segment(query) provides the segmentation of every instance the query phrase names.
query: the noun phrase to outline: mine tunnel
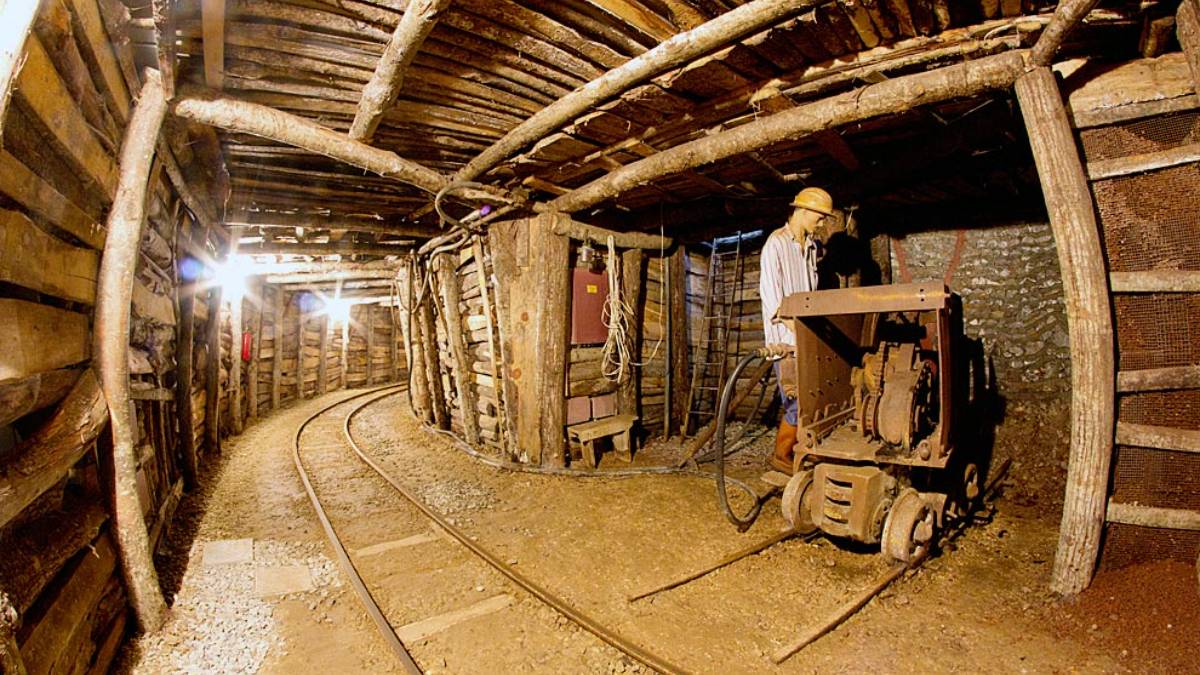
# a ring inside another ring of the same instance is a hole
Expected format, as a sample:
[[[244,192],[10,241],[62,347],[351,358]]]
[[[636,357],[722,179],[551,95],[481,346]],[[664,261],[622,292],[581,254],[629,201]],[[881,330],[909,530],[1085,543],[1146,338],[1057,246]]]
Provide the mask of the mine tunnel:
[[[1194,0],[135,0],[0,0],[0,673],[357,673],[1196,672],[1200,656],[1200,7]]]

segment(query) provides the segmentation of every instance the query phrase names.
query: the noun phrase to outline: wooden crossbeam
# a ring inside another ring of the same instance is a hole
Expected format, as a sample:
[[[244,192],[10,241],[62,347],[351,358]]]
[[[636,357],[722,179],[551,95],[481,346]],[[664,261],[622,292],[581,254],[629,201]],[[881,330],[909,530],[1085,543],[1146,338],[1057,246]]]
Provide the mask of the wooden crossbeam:
[[[649,51],[611,70],[564,96],[527,119],[474,158],[455,175],[455,180],[472,180],[521,150],[560,128],[580,114],[639,83],[705,54],[723,47],[792,15],[798,14],[816,3],[811,0],[754,0],[735,8],[689,31],[675,35]]]
[[[369,82],[365,85],[349,134],[350,138],[359,141],[368,142],[374,134],[385,113],[396,101],[406,72],[428,34],[432,31],[440,14],[449,4],[449,0],[414,0],[408,4]]]
[[[1111,290],[1115,293],[1163,293],[1200,292],[1200,271],[1188,270],[1149,270],[1136,272],[1110,272],[1109,277]]]
[[[1116,440],[1118,444],[1200,454],[1200,430],[1118,422],[1116,426]]]
[[[1107,522],[1126,524],[1144,527],[1151,527],[1184,530],[1200,531],[1200,511],[1145,506],[1137,504],[1115,502],[1110,499],[1107,509],[1106,518]]]
[[[1163,150],[1112,159],[1089,162],[1087,168],[1089,179],[1094,181],[1124,176],[1176,166],[1183,164],[1200,162],[1200,143],[1192,143]]]
[[[930,71],[899,77],[810,103],[725,131],[672,147],[657,154],[627,165],[550,202],[549,207],[564,212],[572,212],[587,208],[635,187],[675,173],[834,127],[922,105],[1009,87],[1024,70],[1023,53],[1008,52]]]
[[[1189,365],[1172,367],[1119,371],[1117,375],[1117,391],[1121,393],[1128,393],[1185,389],[1200,389],[1200,365]]]

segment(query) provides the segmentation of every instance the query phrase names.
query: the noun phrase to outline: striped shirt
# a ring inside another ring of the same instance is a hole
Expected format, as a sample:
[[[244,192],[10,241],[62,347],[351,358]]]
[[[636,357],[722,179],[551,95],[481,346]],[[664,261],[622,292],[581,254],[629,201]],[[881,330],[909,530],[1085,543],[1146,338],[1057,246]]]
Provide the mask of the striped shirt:
[[[769,236],[761,251],[759,287],[764,330],[764,343],[768,345],[781,343],[795,346],[795,337],[789,325],[781,321],[775,321],[774,317],[784,297],[790,294],[814,290],[817,285],[817,246],[811,238],[805,236],[803,243],[796,242],[785,226],[778,229]]]

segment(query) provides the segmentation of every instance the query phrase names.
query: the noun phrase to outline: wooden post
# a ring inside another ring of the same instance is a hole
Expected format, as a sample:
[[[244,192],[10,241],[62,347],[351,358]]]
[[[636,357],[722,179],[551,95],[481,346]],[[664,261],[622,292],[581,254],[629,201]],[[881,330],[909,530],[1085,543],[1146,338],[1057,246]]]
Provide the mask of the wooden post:
[[[410,259],[409,263],[400,273],[400,294],[403,299],[401,320],[406,339],[406,352],[409,368],[410,396],[414,409],[422,422],[427,423],[432,422],[432,412],[425,369],[424,341],[421,336],[419,312],[415,307],[415,284],[416,268]]]
[[[390,381],[395,382],[399,382],[400,378],[400,363],[399,342],[400,336],[398,332],[397,317],[398,309],[393,305],[388,309],[387,316],[389,323],[389,348],[390,370],[391,372]]]
[[[365,329],[366,373],[366,385],[371,386],[374,382],[374,362],[373,355],[375,344],[374,305],[368,304],[363,306],[365,317],[364,323]]]
[[[505,358],[503,375],[506,399],[516,432],[515,449],[529,463],[551,466],[565,465],[566,378],[570,279],[568,238],[553,233],[553,226],[564,215],[548,213],[532,218],[493,224],[489,229],[495,275],[502,284],[498,294],[502,299],[500,317]]]
[[[254,285],[254,290],[251,295],[252,300],[251,337],[252,341],[251,350],[251,359],[247,368],[247,383],[248,415],[250,420],[256,420],[259,415],[259,409],[258,396],[262,323],[265,299],[264,295],[265,285],[259,277]]]
[[[341,322],[341,347],[340,352],[341,374],[341,389],[348,389],[348,360],[350,335],[349,330],[349,321],[348,318]]]
[[[628,322],[630,330],[627,336],[629,351],[634,362],[641,362],[640,354],[644,304],[641,302],[644,255],[642,249],[630,249],[621,253],[621,298],[633,310]],[[618,384],[618,411],[624,414],[639,415],[639,392],[640,368],[629,363],[626,372],[626,378]]]
[[[273,346],[271,390],[272,410],[278,410],[280,406],[281,396],[280,392],[282,375],[283,340],[283,323],[286,306],[285,301],[286,295],[282,287],[276,286],[275,291],[275,302],[273,308]]]
[[[198,466],[194,434],[195,423],[192,396],[194,356],[195,296],[196,282],[188,282],[176,288],[180,314],[177,324],[177,339],[176,408],[179,427],[181,431],[182,471],[187,491],[194,490],[198,485]],[[193,224],[186,235],[181,231],[177,237],[177,261],[182,261],[185,240],[195,241]]]
[[[500,374],[504,357],[501,340],[496,340],[497,330],[495,315],[498,316],[489,286],[489,282],[481,237],[473,236],[472,253],[475,260],[477,279],[480,290],[482,306],[487,328],[487,338],[491,378],[497,402],[498,428],[497,432],[501,446],[513,457],[512,440],[515,433],[506,403],[505,384]]]
[[[459,308],[460,292],[458,277],[456,271],[457,255],[448,253],[439,254],[434,262],[439,275],[444,316],[453,367],[453,373],[464,430],[467,442],[473,445],[478,444],[480,439],[478,413],[476,409],[476,399],[473,387],[467,349],[463,334],[461,313]]]
[[[157,71],[146,70],[140,97],[122,143],[118,188],[107,219],[107,235],[97,286],[95,314],[96,365],[109,410],[113,444],[113,485],[112,504],[115,533],[120,551],[124,579],[140,628],[146,632],[154,632],[162,625],[166,610],[149,546],[148,534],[137,487],[138,458],[135,444],[137,432],[129,384],[128,358],[133,281],[146,214],[147,190],[156,143],[166,111],[164,92]]]
[[[1188,62],[1195,90],[1200,92],[1200,0],[1182,0],[1176,15],[1177,36],[1183,52]]]
[[[675,428],[682,431],[686,421],[686,402],[688,393],[688,356],[689,352],[688,335],[688,315],[686,293],[686,252],[683,244],[678,244],[669,261],[668,276],[669,280],[668,313],[669,324],[668,350],[669,386],[665,402],[669,407],[669,412],[663,415],[674,421]],[[666,435],[671,433],[669,426]]]
[[[247,280],[241,280],[241,288],[229,296],[231,333],[229,383],[229,410],[231,418],[231,426],[233,434],[241,434],[243,430],[242,397],[242,362],[241,355],[242,335],[244,331],[243,323],[244,297]],[[237,254],[240,240],[243,231],[243,227],[230,227],[226,261],[232,261]]]
[[[305,310],[303,297],[297,302],[297,365],[296,369],[297,389],[297,400],[302,400],[306,399],[305,392],[305,329],[309,316]]]
[[[442,385],[437,343],[435,318],[433,310],[434,292],[431,286],[416,311],[418,311],[429,403],[434,422],[438,428],[445,429],[449,428],[449,416],[446,406]]]
[[[328,351],[329,333],[331,326],[328,313],[323,313],[321,317],[320,326],[319,358],[318,363],[317,392],[318,395],[324,395],[328,389]]]
[[[1115,401],[1114,349],[1109,289],[1090,190],[1053,72],[1045,67],[1033,70],[1016,81],[1016,92],[1025,122],[1057,246],[1065,296],[1072,363],[1072,431],[1070,457],[1060,534],[1051,587],[1058,593],[1075,594],[1089,585],[1098,555],[1104,518],[1114,431]]]
[[[208,322],[206,326],[207,359],[206,364],[206,422],[205,427],[206,451],[211,457],[220,453],[220,386],[221,318],[222,290],[220,286],[215,286],[209,290],[208,311]]]

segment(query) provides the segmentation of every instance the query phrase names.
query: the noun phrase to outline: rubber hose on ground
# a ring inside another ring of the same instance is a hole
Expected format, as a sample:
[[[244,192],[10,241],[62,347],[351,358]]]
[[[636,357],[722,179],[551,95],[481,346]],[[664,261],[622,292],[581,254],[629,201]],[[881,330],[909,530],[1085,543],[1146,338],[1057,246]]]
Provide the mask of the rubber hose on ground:
[[[726,380],[717,409],[717,425],[714,436],[715,444],[715,480],[719,502],[727,519],[741,531],[745,531],[757,519],[762,507],[762,499],[756,499],[751,509],[743,518],[733,512],[728,499],[725,477],[725,421],[730,403],[739,378],[743,370],[756,359],[763,358],[760,354],[753,352],[741,358],[730,376]]]

